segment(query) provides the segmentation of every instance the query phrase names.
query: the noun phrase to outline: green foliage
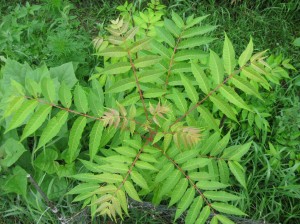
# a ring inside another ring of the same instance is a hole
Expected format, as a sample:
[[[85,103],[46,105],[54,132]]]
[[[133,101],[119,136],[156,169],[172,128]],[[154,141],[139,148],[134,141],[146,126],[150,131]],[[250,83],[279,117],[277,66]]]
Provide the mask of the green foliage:
[[[0,84],[1,105],[0,112],[2,116],[1,123],[0,171],[9,175],[1,177],[0,182],[4,194],[16,193],[30,199],[27,192],[26,173],[34,170],[48,193],[52,191],[51,186],[57,183],[61,189],[53,198],[62,197],[66,192],[66,180],[73,180],[76,186],[65,195],[72,202],[82,203],[82,207],[90,208],[92,220],[99,215],[115,220],[129,214],[127,197],[137,201],[148,200],[155,204],[168,204],[176,207],[174,222],[186,214],[185,223],[204,223],[212,213],[211,223],[232,223],[227,215],[245,216],[245,206],[237,207],[246,199],[239,194],[232,192],[231,186],[240,186],[244,195],[256,188],[250,185],[252,177],[247,176],[243,157],[253,153],[252,140],[238,141],[235,132],[240,130],[248,133],[251,139],[260,139],[265,143],[270,130],[270,111],[267,107],[269,103],[267,96],[283,78],[290,78],[286,69],[293,69],[289,62],[278,57],[266,57],[266,51],[255,53],[252,38],[243,52],[238,55],[234,45],[225,32],[222,52],[210,49],[215,39],[210,33],[218,27],[206,23],[208,16],[187,16],[183,18],[173,11],[170,17],[166,17],[165,7],[157,1],[153,0],[143,12],[135,9],[134,5],[126,3],[118,8],[122,15],[111,22],[106,29],[108,33],[94,39],[93,43],[100,63],[89,83],[79,83],[75,77],[75,68],[71,62],[49,69],[44,65],[33,70],[28,64],[20,64],[8,58],[1,71],[2,77]],[[67,34],[58,30],[58,38],[50,37],[48,49],[53,57],[69,57],[68,54],[78,56],[81,46],[69,43]],[[57,23],[68,20],[69,7],[60,12],[61,1],[48,2],[53,13],[65,13]],[[270,156],[274,157],[270,165],[275,169],[280,166],[280,154],[270,141]],[[283,145],[299,136],[296,126],[292,138],[285,136],[278,139],[278,143]],[[295,153],[290,155],[292,170],[299,168]],[[286,128],[277,130],[276,136],[281,136]],[[26,160],[31,164],[23,165]]]

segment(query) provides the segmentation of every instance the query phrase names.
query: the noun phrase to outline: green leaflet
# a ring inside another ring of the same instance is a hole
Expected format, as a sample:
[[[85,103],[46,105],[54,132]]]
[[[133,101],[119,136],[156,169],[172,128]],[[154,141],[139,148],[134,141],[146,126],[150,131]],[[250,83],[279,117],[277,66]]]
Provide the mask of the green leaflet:
[[[117,193],[117,197],[119,200],[121,206],[124,211],[127,215],[128,216],[129,216],[128,212],[128,208],[127,201],[125,193],[121,190],[118,190]]]
[[[70,134],[68,144],[69,148],[67,150],[67,157],[66,161],[69,163],[70,163],[75,160],[79,153],[78,148],[85,126],[86,126],[87,118],[82,116],[79,116],[75,121],[70,131]]]
[[[247,80],[243,78],[238,76],[234,76],[233,78],[232,76],[232,80],[231,78],[233,84],[238,88],[246,93],[251,94],[249,95],[253,95],[255,96],[263,101],[262,97],[260,95],[257,91],[251,84],[251,83],[247,81]]]
[[[184,21],[182,19],[176,12],[172,11],[172,19],[179,28],[182,29],[184,26]]]
[[[30,78],[26,77],[25,80],[25,88],[28,90],[29,94],[35,98],[36,98],[40,95],[41,91],[41,87],[40,84]]]
[[[137,201],[141,202],[141,200],[138,195],[138,194],[133,185],[130,181],[125,181],[124,186],[126,193],[133,199]]]
[[[177,38],[179,37],[181,33],[181,29],[171,20],[169,19],[165,19],[164,22],[164,27],[169,31]]]
[[[180,171],[176,169],[170,175],[169,174],[167,178],[163,183],[163,184],[160,189],[159,194],[161,196],[163,196],[167,194],[173,190],[173,189],[177,184],[181,178],[182,175]]]
[[[36,149],[36,150],[43,146],[47,143],[54,137],[58,134],[61,128],[65,123],[67,120],[68,116],[68,112],[66,111],[61,111],[57,113],[57,115],[50,120],[44,130],[40,138],[39,143]]]
[[[166,90],[157,88],[152,88],[154,89],[150,88],[152,89],[147,89],[144,93],[144,95],[143,93],[144,98],[156,98],[160,97],[166,93]]]
[[[210,99],[218,109],[222,111],[227,117],[235,121],[236,122],[238,122],[235,115],[234,111],[232,110],[230,105],[224,100],[223,100],[217,95],[212,95],[209,97]]]
[[[63,82],[60,87],[59,90],[59,99],[62,104],[65,108],[70,108],[70,107],[72,103],[72,96],[70,88]]]
[[[169,98],[173,101],[176,106],[180,111],[181,113],[185,113],[187,110],[187,102],[184,97],[182,93],[180,92],[175,88],[172,89],[172,94],[167,96],[169,97],[167,98]]]
[[[252,111],[242,98],[230,87],[224,86],[223,85],[220,89],[220,92],[222,95],[224,97],[230,102],[241,108],[245,109],[249,111]]]
[[[44,77],[41,82],[41,88],[43,96],[47,99],[48,102],[55,103],[56,101],[56,92],[54,84],[54,82],[51,78],[47,77]]]
[[[128,52],[124,49],[122,47],[116,46],[114,47],[110,47],[96,53],[96,55],[100,56],[109,57],[123,57],[128,55]]]
[[[126,40],[134,39],[134,37],[139,30],[139,27],[134,27],[128,31],[127,32],[124,37],[126,38]]]
[[[191,48],[199,46],[208,44],[215,40],[215,38],[209,37],[195,37],[193,38],[189,38],[184,40],[179,43],[178,48],[178,49],[182,49]]]
[[[162,27],[156,27],[156,33],[159,38],[163,41],[167,43],[169,45],[174,48],[175,46],[175,41],[173,37],[167,30]]]
[[[206,16],[197,17],[193,19],[188,22],[187,20],[186,24],[187,22],[186,26],[186,30],[187,29],[195,25],[197,25],[202,21],[208,17],[210,15],[204,15]]]
[[[122,80],[118,81],[109,88],[106,92],[107,93],[116,93],[121,92],[134,88],[136,86],[136,82],[134,78],[126,78],[124,79],[120,79]]]
[[[190,187],[185,193],[181,199],[177,206],[177,209],[175,215],[174,221],[178,219],[183,212],[189,207],[193,200],[195,195],[195,191],[194,187]]]
[[[183,33],[181,37],[184,38],[188,38],[196,36],[205,34],[212,31],[216,29],[217,26],[207,25],[205,26],[203,26],[193,27],[189,29],[183,31]]]
[[[130,174],[132,180],[138,185],[142,188],[147,190],[148,189],[149,189],[148,185],[146,181],[142,175],[136,171],[132,171]]]
[[[192,62],[191,65],[191,69],[194,76],[201,90],[206,94],[208,94],[210,92],[210,88],[209,81],[206,75],[202,69],[198,64]]]
[[[199,149],[192,149],[194,150],[189,150],[181,153],[176,156],[175,155],[174,161],[179,164],[181,164],[191,159],[196,157],[199,153]]]
[[[229,75],[233,73],[236,64],[235,57],[235,52],[233,46],[226,33],[225,34],[225,39],[223,47],[223,57],[224,67],[227,74]]]
[[[161,43],[155,40],[154,39],[151,43],[151,47],[154,51],[155,52],[164,57],[170,59],[172,55],[169,50],[168,48],[167,48]]]
[[[134,66],[137,68],[142,68],[150,66],[158,63],[161,59],[161,57],[156,55],[148,55],[140,57],[134,61]]]
[[[92,192],[100,187],[99,186],[98,184],[88,183],[82,183],[77,185],[72,189],[68,192],[66,193],[67,195],[72,194],[79,194],[83,193]]]
[[[190,49],[188,50],[183,50],[176,52],[176,53],[174,57],[174,61],[176,61],[176,62],[189,60],[198,59],[206,58],[207,56],[207,54],[199,50],[196,50]]]
[[[203,118],[208,126],[208,129],[213,129],[218,132],[219,132],[219,127],[218,123],[214,118],[212,114],[210,113],[208,109],[202,106],[198,106],[200,107],[197,107],[197,109],[200,113]]]
[[[157,163],[158,162],[154,156],[150,154],[146,153],[144,153],[140,155],[139,159],[143,161],[154,163]]]
[[[226,217],[222,215],[219,214],[215,216],[222,224],[233,224],[235,223]]]
[[[253,46],[252,37],[251,37],[249,42],[245,50],[240,56],[238,60],[239,66],[242,67],[249,61],[252,55],[253,51]]]
[[[205,206],[200,213],[200,214],[198,218],[195,223],[196,224],[205,224],[207,219],[208,219],[208,218],[210,214],[210,208],[209,206]]]
[[[27,100],[22,105],[15,113],[11,120],[9,125],[5,132],[6,133],[13,129],[17,128],[17,127],[21,126],[26,119],[34,110],[38,104],[38,101],[34,100]]]
[[[182,74],[180,74],[181,78],[181,80],[184,86],[188,96],[191,100],[192,102],[196,104],[198,102],[199,98],[198,94],[196,90],[189,79]]]
[[[220,179],[221,183],[227,184],[229,182],[229,178],[230,172],[229,174],[229,169],[226,162],[223,160],[218,160],[218,164]]]
[[[216,210],[223,213],[234,215],[242,216],[246,215],[246,214],[237,208],[235,206],[224,203],[214,202],[216,203],[212,203],[211,206]]]
[[[187,213],[186,217],[185,218],[185,223],[188,224],[194,224],[201,210],[203,203],[203,201],[202,196],[199,196],[195,198],[190,208]]]
[[[261,76],[260,74],[250,67],[245,67],[241,72],[241,74],[245,76],[251,80],[258,82],[264,83],[265,85],[269,86],[269,85],[266,79]]]
[[[3,119],[9,116],[20,108],[25,100],[24,96],[15,96],[9,103],[6,109],[5,110],[3,115],[1,119]]]
[[[172,191],[171,195],[171,199],[168,206],[170,207],[171,206],[178,202],[182,197],[186,191],[188,187],[188,180],[185,178],[184,178],[180,180]]]
[[[220,154],[227,145],[230,139],[230,130],[217,144],[211,151],[210,154],[212,156],[216,156]]]
[[[100,121],[96,121],[94,124],[92,129],[90,133],[89,148],[89,153],[90,159],[92,162],[99,149],[100,144],[103,130],[103,123]]]
[[[230,185],[225,184],[215,181],[207,181],[204,180],[200,181],[195,185],[201,189],[206,190],[216,190],[228,187]]]
[[[234,161],[228,161],[228,163],[230,170],[233,174],[237,180],[245,189],[247,188],[245,178],[245,172],[243,168],[238,162]]]
[[[203,145],[200,149],[200,151],[201,155],[205,155],[211,152],[217,145],[220,138],[220,134],[219,132],[215,132],[215,133],[208,137],[210,138],[206,139]]]
[[[43,124],[46,119],[48,115],[51,111],[52,107],[49,105],[42,105],[33,115],[29,120],[24,129],[21,137],[20,141],[22,141],[27,137],[33,133]]]
[[[174,165],[172,163],[169,163],[165,164],[157,174],[155,178],[155,181],[153,182],[158,183],[162,181],[168,177],[172,172],[174,169]]]
[[[192,159],[191,159],[184,163],[181,168],[184,170],[189,170],[187,171],[191,170],[204,167],[205,166],[210,162],[210,159],[206,158],[194,158]]]
[[[184,73],[191,72],[191,68],[190,64],[189,64],[185,62],[179,62],[173,65],[171,71],[172,69],[172,74],[177,73]]]
[[[78,111],[85,114],[89,110],[87,97],[85,92],[83,88],[79,85],[78,84],[75,88],[74,93],[74,103]]]
[[[210,50],[209,67],[211,71],[212,77],[214,81],[217,85],[223,82],[224,76],[223,62],[222,61],[219,57],[214,51]]]
[[[210,219],[210,224],[218,224],[218,220],[216,216],[213,216],[211,220]]]
[[[208,172],[211,177],[211,180],[214,181],[219,181],[219,172],[218,168],[217,161],[213,159],[211,159],[207,166],[208,166]]]
[[[127,146],[120,146],[122,147],[113,148],[113,150],[114,150],[121,155],[123,155],[129,157],[135,158],[138,152],[137,150],[131,147]]]
[[[144,39],[137,41],[130,46],[129,49],[130,53],[135,53],[148,47],[152,39],[150,38],[144,38]],[[123,73],[124,73],[128,71],[124,71]],[[117,63],[113,64],[113,65],[117,65],[115,64]],[[127,67],[126,68],[127,70]]]
[[[225,149],[222,156],[220,157],[222,158],[236,161],[240,161],[242,156],[246,154],[249,150],[252,144],[252,142],[251,142],[241,145],[232,146]]]
[[[73,178],[84,182],[93,183],[120,183],[123,181],[123,177],[122,176],[117,174],[112,174],[108,173],[93,175],[95,174],[85,173],[79,173],[81,174],[76,174],[71,177]],[[98,190],[97,193],[100,193]],[[105,189],[101,189],[102,191]]]
[[[234,195],[230,193],[223,191],[205,191],[204,194],[205,197],[212,200],[217,201],[225,202],[230,201],[238,200],[241,198],[236,195]]]
[[[147,170],[157,171],[159,170],[154,167],[154,166],[147,162],[143,161],[139,161],[141,160],[137,161],[135,165],[137,168]]]
[[[97,74],[104,74],[108,75],[121,74],[128,72],[131,68],[131,64],[128,62],[118,62],[106,66],[105,68],[101,69],[98,70],[99,73]]]

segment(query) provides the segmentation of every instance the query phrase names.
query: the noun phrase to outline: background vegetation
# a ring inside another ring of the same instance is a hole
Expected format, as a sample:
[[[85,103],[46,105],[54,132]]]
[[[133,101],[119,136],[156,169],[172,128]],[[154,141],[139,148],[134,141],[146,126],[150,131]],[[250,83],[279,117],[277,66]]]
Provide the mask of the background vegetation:
[[[269,93],[265,96],[268,101],[268,105],[263,105],[267,110],[265,118],[269,123],[270,127],[265,133],[258,131],[251,133],[246,126],[232,133],[234,139],[241,144],[249,140],[254,140],[254,147],[243,162],[247,167],[247,190],[242,191],[243,199],[239,206],[254,220],[262,220],[272,223],[297,223],[300,219],[300,174],[300,110],[300,47],[295,40],[300,37],[300,2],[296,0],[288,1],[269,1],[265,0],[255,1],[225,1],[207,0],[201,1],[175,0],[173,1],[162,1],[168,8],[167,13],[174,9],[179,15],[187,16],[191,14],[200,15],[210,14],[209,23],[213,25],[219,25],[214,35],[223,40],[225,30],[236,47],[237,54],[241,53],[249,40],[249,36],[254,36],[255,51],[272,50],[268,53],[276,55],[275,60],[282,61],[288,59],[295,68],[291,70],[290,78],[284,80]],[[0,65],[4,64],[5,58],[14,59],[22,63],[26,62],[33,67],[44,64],[54,67],[71,61],[76,69],[76,76],[83,85],[94,72],[94,68],[101,63],[93,55],[91,40],[95,37],[107,33],[104,29],[111,19],[115,19],[119,12],[115,9],[125,1],[88,0],[84,1],[74,0],[70,1],[56,0],[24,1],[8,1],[0,0]],[[9,194],[0,195],[0,223],[30,223],[34,220],[43,223],[47,222],[56,223],[56,218],[48,211],[39,193],[31,189],[32,197],[25,201]],[[131,217],[124,220],[123,223],[168,223],[171,210],[141,208],[135,205],[131,212]],[[66,197],[58,197],[64,193],[64,187],[72,188],[72,183],[57,184],[53,181],[53,191],[58,195],[52,195],[51,200],[55,201],[66,217],[74,216],[80,209],[71,203],[71,199]],[[78,222],[88,222],[89,214],[84,211],[73,218]],[[145,0],[134,1],[138,9],[142,10],[147,5]],[[218,40],[212,44],[214,49],[221,51],[223,42]]]

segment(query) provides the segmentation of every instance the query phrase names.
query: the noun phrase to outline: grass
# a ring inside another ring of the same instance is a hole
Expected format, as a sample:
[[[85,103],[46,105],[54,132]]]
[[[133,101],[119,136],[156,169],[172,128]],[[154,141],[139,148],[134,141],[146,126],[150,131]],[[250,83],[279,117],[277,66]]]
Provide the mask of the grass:
[[[240,203],[241,208],[254,220],[263,220],[274,223],[297,223],[300,219],[300,182],[299,171],[296,171],[298,165],[290,164],[292,151],[300,156],[300,141],[296,139],[299,143],[291,146],[282,144],[277,141],[276,133],[282,137],[282,133],[286,133],[285,139],[290,142],[289,136],[293,133],[299,131],[299,118],[295,119],[299,112],[299,88],[300,79],[299,72],[295,71],[291,76],[291,80],[274,89],[273,106],[269,109],[272,115],[270,120],[271,130],[267,137],[267,141],[273,142],[280,155],[276,167],[273,163],[275,157],[268,152],[269,146],[260,142],[255,143],[252,151],[243,162],[247,167],[247,190],[240,192],[244,199]],[[229,0],[207,0],[203,1],[183,0],[164,0],[163,3],[169,7],[168,12],[175,9],[179,14],[188,15],[192,14],[201,15],[210,14],[210,23],[220,25],[215,35],[222,40],[224,30],[236,47],[238,55],[242,51],[252,35],[257,51],[268,49],[272,49],[271,53],[277,54],[282,53],[285,58],[290,58],[297,69],[300,70],[300,49],[292,45],[295,38],[300,37],[300,2],[296,0],[286,1],[275,0],[271,1],[264,0],[254,1],[235,1],[232,5]],[[101,32],[110,19],[114,19],[118,16],[116,7],[125,1],[93,0],[74,0],[70,1],[75,7],[72,12],[79,20],[82,34],[87,35],[90,40]],[[27,206],[20,200],[8,197],[0,201],[0,224],[5,223],[29,223],[42,217],[44,222],[54,223],[56,219],[46,208],[38,194],[31,193],[31,202]],[[172,211],[164,212],[137,206],[130,210],[130,218],[126,218],[122,223],[170,223]],[[84,67],[79,73],[85,73],[87,78],[92,72],[97,62],[93,55],[86,59]],[[68,201],[59,201],[58,205],[66,205],[60,208],[65,212],[66,218],[76,213],[79,209]],[[10,1],[10,5],[6,1],[0,0],[0,16],[4,15],[11,9],[14,4],[20,3],[24,5],[25,1]],[[78,223],[88,222],[88,212],[83,212],[74,219]],[[249,138],[248,133],[239,132],[235,135],[241,142]],[[146,5],[146,0],[139,0],[134,2],[142,8]],[[221,42],[215,42],[214,49],[222,49]],[[94,223],[107,223],[110,221],[97,219]],[[38,0],[30,3],[41,3],[46,1]],[[278,134],[279,127],[283,127],[283,132]],[[49,2],[55,3],[55,0],[49,0]]]

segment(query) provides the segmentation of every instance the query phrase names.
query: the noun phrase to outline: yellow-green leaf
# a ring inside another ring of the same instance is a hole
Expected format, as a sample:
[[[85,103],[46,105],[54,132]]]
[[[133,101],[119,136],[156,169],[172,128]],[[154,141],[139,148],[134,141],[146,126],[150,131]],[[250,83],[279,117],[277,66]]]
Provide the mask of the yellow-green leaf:
[[[171,195],[171,199],[169,203],[169,207],[173,205],[179,201],[182,197],[186,191],[186,190],[188,187],[188,180],[186,178],[182,178],[184,179],[181,179],[172,191]]]
[[[227,117],[235,121],[236,122],[238,122],[235,115],[234,111],[232,110],[230,105],[224,100],[223,100],[217,95],[212,95],[209,97],[210,99],[218,109],[222,111]]]
[[[191,65],[191,69],[194,76],[201,90],[206,94],[208,94],[210,92],[210,88],[209,81],[206,75],[201,67],[197,64],[192,62]]]
[[[156,55],[148,55],[140,57],[134,61],[134,66],[137,68],[142,68],[150,66],[158,63],[161,59],[161,57]]]
[[[88,102],[86,94],[83,88],[79,85],[78,84],[75,88],[74,95],[74,102],[76,107],[79,112],[85,113],[87,112],[89,108],[88,107]]]
[[[108,75],[121,74],[128,72],[131,68],[131,64],[128,62],[118,62],[106,66],[106,67],[102,69],[98,69],[98,74],[104,74]]]
[[[221,94],[230,102],[241,108],[245,109],[249,111],[252,111],[242,98],[230,87],[224,86],[223,85],[220,89]]]
[[[230,170],[240,184],[245,188],[247,188],[245,178],[245,172],[242,166],[236,161],[228,161],[228,163]]]
[[[205,34],[212,31],[216,29],[217,26],[207,25],[205,26],[203,26],[193,27],[184,31],[182,35],[182,38],[188,38],[196,36]]]
[[[247,215],[239,209],[232,205],[231,205],[224,203],[214,202],[216,203],[212,203],[211,206],[216,210],[223,213],[234,215],[242,216]]]
[[[185,218],[185,223],[188,224],[195,224],[195,222],[201,210],[203,204],[203,200],[202,196],[199,196],[195,198],[190,208],[187,213],[186,217]]]
[[[68,116],[68,112],[66,111],[61,111],[57,113],[57,115],[50,120],[47,125],[43,131],[42,135],[41,135],[37,149],[38,149],[43,146],[47,143],[54,137],[58,134],[62,126],[66,123]]]
[[[132,180],[138,185],[142,188],[145,189],[149,189],[148,185],[146,181],[142,175],[136,171],[132,171],[130,174]]]
[[[92,162],[99,149],[100,144],[103,130],[103,123],[100,121],[96,121],[94,124],[92,129],[90,133],[89,148],[89,153],[90,159]]]
[[[212,77],[215,83],[215,84],[219,84],[223,82],[224,76],[224,72],[223,63],[219,56],[214,52],[215,51],[210,50],[209,67],[211,71]]]
[[[52,108],[50,105],[42,105],[34,114],[30,119],[26,125],[22,134],[21,141],[33,133],[43,124],[46,119]]]
[[[106,92],[107,93],[114,93],[123,92],[130,89],[134,88],[136,86],[136,82],[134,78],[126,78],[124,79],[120,79],[122,80],[118,81],[111,86]]]
[[[252,38],[250,38],[250,40],[245,50],[240,56],[238,60],[239,66],[242,67],[249,61],[252,55],[253,51],[253,45]]]
[[[44,77],[41,82],[41,87],[42,93],[47,100],[48,102],[55,103],[56,99],[56,91],[53,80],[52,79],[48,77]]]
[[[260,95],[257,91],[247,80],[243,78],[238,76],[234,76],[233,78],[232,76],[232,83],[238,88],[246,93],[251,94],[249,95],[253,95],[255,96],[263,101],[262,97]]]
[[[68,144],[69,148],[67,150],[67,162],[70,163],[75,160],[78,155],[79,151],[78,148],[82,135],[83,132],[86,125],[87,118],[82,116],[79,116],[75,121],[70,131],[70,134]]]
[[[219,214],[215,216],[222,224],[234,224],[234,222],[229,219],[225,216]]]
[[[138,195],[138,194],[133,185],[130,181],[125,181],[124,186],[126,193],[133,199],[137,201],[141,202],[141,200]]]
[[[161,27],[156,27],[156,33],[159,38],[163,41],[170,45],[171,47],[175,47],[175,41],[173,37],[165,28]]]
[[[208,109],[202,106],[198,106],[200,107],[197,107],[197,109],[200,113],[203,118],[208,126],[209,126],[208,129],[213,129],[218,132],[219,132],[219,128],[218,124],[211,113],[208,110]]]
[[[9,131],[18,127],[21,126],[26,119],[34,110],[38,104],[38,101],[36,100],[29,100],[24,102],[22,106],[18,109],[12,118],[8,127],[5,132],[6,133]]]
[[[232,74],[235,68],[236,63],[235,58],[235,52],[233,46],[226,33],[225,34],[225,39],[223,47],[223,58],[224,66],[225,70],[228,75]]]
[[[180,74],[181,78],[181,80],[184,86],[188,96],[191,100],[193,103],[197,103],[199,99],[198,93],[197,92],[195,88],[192,84],[190,80],[182,74]]]
[[[195,191],[194,187],[190,187],[185,193],[180,201],[177,206],[177,210],[176,211],[174,220],[177,220],[184,211],[189,207],[193,200],[195,195]]]
[[[205,206],[200,213],[200,214],[198,218],[195,223],[196,224],[205,224],[210,214],[210,208],[209,206]]]
[[[72,102],[72,96],[70,88],[63,82],[60,87],[59,90],[59,99],[63,106],[67,108],[69,108],[71,106]]]
[[[206,190],[216,190],[228,187],[230,185],[225,184],[215,181],[208,181],[203,180],[199,181],[196,185],[201,189]]]
[[[96,53],[96,55],[100,56],[111,57],[123,57],[128,55],[128,52],[124,49],[122,47],[116,46],[114,47],[110,47]]]
[[[234,195],[230,193],[223,191],[205,191],[204,194],[204,196],[211,200],[224,202],[238,200],[241,198],[236,195]]]

